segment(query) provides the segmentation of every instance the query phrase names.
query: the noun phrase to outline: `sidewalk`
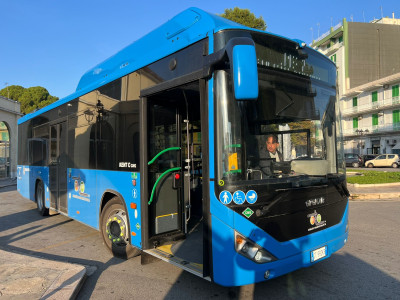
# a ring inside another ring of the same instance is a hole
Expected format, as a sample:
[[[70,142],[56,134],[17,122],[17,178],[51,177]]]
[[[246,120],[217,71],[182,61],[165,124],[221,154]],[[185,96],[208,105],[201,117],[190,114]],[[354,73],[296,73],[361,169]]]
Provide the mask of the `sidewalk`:
[[[78,293],[86,277],[86,270],[84,266],[67,263],[48,260],[33,256],[29,256],[2,250],[0,248],[0,299],[7,299],[74,299]]]
[[[10,299],[14,300],[47,299],[74,299],[78,293],[86,277],[86,269],[84,266],[45,259],[30,255],[7,251],[7,248],[0,248],[0,300]],[[0,179],[0,194],[3,188],[16,186],[16,179]]]
[[[379,199],[394,200],[400,200],[400,183],[375,184],[349,184],[348,182],[347,186],[349,190],[350,194],[350,200],[375,200]]]

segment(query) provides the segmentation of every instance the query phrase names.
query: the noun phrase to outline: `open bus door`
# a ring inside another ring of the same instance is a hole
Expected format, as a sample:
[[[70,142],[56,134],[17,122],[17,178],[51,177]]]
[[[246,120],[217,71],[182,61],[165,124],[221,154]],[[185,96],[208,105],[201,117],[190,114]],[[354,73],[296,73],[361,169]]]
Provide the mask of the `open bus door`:
[[[144,252],[179,266],[199,276],[203,276],[203,217],[202,174],[201,139],[200,102],[199,81],[187,85],[150,95],[143,99],[143,116],[142,123],[143,129],[142,144],[145,160],[142,173],[144,178],[142,182],[143,195],[142,204],[148,207],[147,216],[142,222],[146,228],[147,235],[144,239]]]
[[[151,236],[155,236],[165,234],[170,236],[174,236],[184,232],[184,209],[185,195],[184,190],[186,185],[184,181],[185,175],[182,160],[182,133],[181,126],[184,112],[178,102],[165,100],[160,97],[149,97],[148,102],[148,156],[150,160],[148,163],[148,183],[150,216],[150,232]]]

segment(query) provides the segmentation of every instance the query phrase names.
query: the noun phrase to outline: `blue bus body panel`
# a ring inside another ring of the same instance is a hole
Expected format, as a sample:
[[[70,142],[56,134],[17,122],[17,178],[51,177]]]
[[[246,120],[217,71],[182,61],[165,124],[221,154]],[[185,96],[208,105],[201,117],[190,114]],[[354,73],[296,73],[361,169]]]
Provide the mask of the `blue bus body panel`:
[[[98,175],[96,170],[72,169],[68,169],[67,175],[68,175],[67,183],[68,191],[68,216],[97,229],[99,228],[99,206],[100,202],[97,196],[96,181]]]
[[[289,273],[295,270],[313,265],[318,262],[311,262],[311,251],[315,250],[323,246],[327,246],[327,253],[323,260],[329,257],[335,252],[342,248],[347,240],[348,235],[346,228],[348,217],[348,204],[344,214],[340,223],[321,231],[296,239],[281,243],[277,241],[273,238],[243,217],[234,212],[234,227],[229,226],[216,216],[212,214],[213,276],[213,280],[217,283],[226,286],[239,286],[258,282],[265,281],[264,275],[267,270],[270,274],[268,279],[270,279]],[[235,251],[234,240],[234,229],[255,242],[275,256],[277,260],[273,262],[262,264],[258,264],[246,258]]]
[[[77,220],[94,228],[99,229],[100,213],[100,207],[101,197],[107,192],[113,193],[120,196],[120,200],[124,201],[128,214],[130,226],[131,244],[141,249],[141,221],[140,216],[141,212],[140,197],[140,178],[139,173],[135,172],[108,171],[102,170],[94,170],[68,169],[68,199],[68,216]],[[132,208],[131,203],[134,203],[136,208]]]
[[[100,170],[95,170],[73,169],[69,168],[67,172],[68,216],[78,221],[99,230],[100,208],[100,203],[102,195],[108,191],[120,195],[125,203],[128,214],[130,226],[131,244],[141,249],[141,216],[140,193],[140,174],[136,172],[106,171]],[[43,181],[45,192],[45,207],[50,208],[49,175],[49,167],[25,166],[19,165],[17,169],[17,190],[25,198],[35,201],[35,193],[36,181],[39,180]]]
[[[45,199],[45,203],[46,207],[50,207],[49,179],[49,172],[48,167],[36,166],[29,166],[17,165],[17,190],[22,196],[35,202],[35,196],[36,180],[40,179],[44,183]]]
[[[137,172],[105,171],[97,171],[97,191],[99,198],[107,191],[113,191],[121,195],[125,203],[128,214],[130,227],[131,239],[131,244],[139,248],[142,248],[141,239],[142,236],[141,231],[142,226],[141,221],[140,184],[140,174]]]

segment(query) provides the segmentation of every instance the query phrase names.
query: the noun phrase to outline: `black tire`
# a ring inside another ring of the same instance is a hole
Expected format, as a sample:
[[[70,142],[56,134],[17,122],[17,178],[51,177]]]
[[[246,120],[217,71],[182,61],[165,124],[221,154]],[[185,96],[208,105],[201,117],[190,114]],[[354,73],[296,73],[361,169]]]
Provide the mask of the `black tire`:
[[[49,214],[49,209],[45,207],[45,195],[44,186],[42,181],[39,181],[36,187],[35,196],[36,201],[37,205],[37,209],[40,215],[43,216],[48,216]]]
[[[398,168],[398,164],[396,163],[394,163],[390,166],[392,166],[392,168]]]
[[[101,235],[105,244],[108,249],[114,256],[125,259],[135,257],[141,253],[141,250],[129,244],[129,229],[128,216],[123,205],[118,197],[116,196],[107,202],[102,211],[100,221],[100,227]]]
[[[355,162],[353,164],[352,162],[352,167],[357,168],[359,167],[359,163]]]
[[[369,163],[367,167],[369,168],[373,168],[375,166],[371,163]]]

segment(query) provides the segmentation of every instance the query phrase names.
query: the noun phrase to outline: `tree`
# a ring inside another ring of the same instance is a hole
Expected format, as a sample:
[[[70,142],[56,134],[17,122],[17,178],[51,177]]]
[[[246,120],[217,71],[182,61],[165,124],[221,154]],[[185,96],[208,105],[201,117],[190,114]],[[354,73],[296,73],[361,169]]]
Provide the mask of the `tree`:
[[[24,87],[17,85],[11,85],[13,86],[9,86],[1,90],[0,91],[0,95],[7,98],[17,101],[19,101],[18,100],[24,91],[25,89]]]
[[[50,104],[58,100],[58,97],[51,96],[47,90],[43,87],[38,86],[36,87],[25,88],[17,85],[13,85],[0,90],[0,95],[4,96],[16,101],[20,102],[21,106],[21,112],[25,114],[29,113],[37,109],[41,108]]]
[[[236,7],[232,9],[225,9],[224,13],[219,16],[221,16],[232,21],[236,22],[248,27],[262,30],[266,30],[267,26],[261,15],[258,19],[254,14],[255,13],[251,13],[249,9],[242,9],[238,7]]]

